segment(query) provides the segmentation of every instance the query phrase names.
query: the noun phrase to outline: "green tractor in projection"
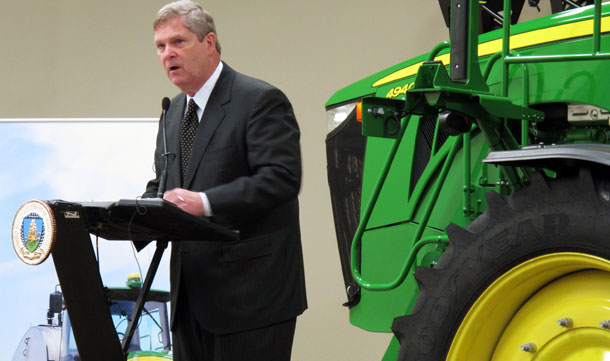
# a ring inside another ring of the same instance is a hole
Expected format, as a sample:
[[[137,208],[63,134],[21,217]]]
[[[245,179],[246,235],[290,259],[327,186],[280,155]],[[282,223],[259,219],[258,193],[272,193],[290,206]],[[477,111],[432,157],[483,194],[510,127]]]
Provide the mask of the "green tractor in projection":
[[[587,0],[549,0],[551,14],[518,24],[523,7],[540,5],[538,0],[489,1],[465,0],[438,0],[452,39],[436,46],[430,52],[370,76],[336,92],[326,104],[331,130],[327,137],[328,177],[351,323],[368,331],[395,333],[382,360],[418,361],[607,360],[610,354],[610,52],[610,3]]]
[[[49,308],[47,314],[47,323],[31,327],[27,330],[18,345],[13,355],[12,361],[77,361],[81,360],[76,344],[70,319],[63,300],[62,293],[57,290],[50,294]],[[170,300],[169,291],[151,290],[148,295],[144,304],[143,312],[128,349],[126,361],[172,361],[171,344],[168,316],[168,304]],[[131,318],[142,283],[139,274],[130,274],[125,287],[114,287],[106,289],[110,313],[118,338],[122,341],[125,336],[129,321]],[[91,324],[96,324],[98,320],[93,314],[89,315]]]

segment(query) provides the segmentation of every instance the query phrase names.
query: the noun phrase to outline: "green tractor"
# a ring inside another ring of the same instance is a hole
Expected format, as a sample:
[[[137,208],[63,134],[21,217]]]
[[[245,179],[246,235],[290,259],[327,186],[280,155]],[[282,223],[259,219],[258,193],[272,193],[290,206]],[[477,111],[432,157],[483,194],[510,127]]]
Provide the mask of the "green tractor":
[[[50,303],[47,315],[47,323],[32,327],[26,331],[13,356],[12,361],[77,361],[81,359],[78,352],[70,319],[63,303],[61,292],[56,291],[50,294]],[[171,298],[168,291],[151,290],[144,305],[143,312],[128,349],[127,361],[165,361],[172,360],[167,304]],[[128,276],[127,287],[116,287],[106,289],[109,301],[111,317],[119,340],[123,341],[142,283],[139,274],[133,274]],[[91,314],[90,322],[94,323],[98,320]]]
[[[467,0],[438,0],[452,39],[435,46],[430,52],[370,76],[336,92],[326,104],[331,130],[327,137],[328,178],[351,323],[368,331],[395,333],[382,360],[419,361],[500,361],[515,360],[608,361],[610,356],[610,52],[610,3],[586,0],[549,0],[552,14],[518,24],[523,6],[538,6],[538,0],[489,1]]]

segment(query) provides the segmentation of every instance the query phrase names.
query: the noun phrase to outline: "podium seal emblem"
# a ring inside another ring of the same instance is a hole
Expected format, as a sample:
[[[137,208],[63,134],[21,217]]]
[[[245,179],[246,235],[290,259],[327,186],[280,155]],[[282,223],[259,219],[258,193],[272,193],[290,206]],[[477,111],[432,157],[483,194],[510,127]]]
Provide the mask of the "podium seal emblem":
[[[47,203],[37,200],[30,200],[22,205],[17,212],[13,221],[12,230],[12,241],[14,249],[20,259],[25,263],[31,265],[37,265],[43,262],[50,255],[55,241],[56,231],[56,224],[54,215]]]

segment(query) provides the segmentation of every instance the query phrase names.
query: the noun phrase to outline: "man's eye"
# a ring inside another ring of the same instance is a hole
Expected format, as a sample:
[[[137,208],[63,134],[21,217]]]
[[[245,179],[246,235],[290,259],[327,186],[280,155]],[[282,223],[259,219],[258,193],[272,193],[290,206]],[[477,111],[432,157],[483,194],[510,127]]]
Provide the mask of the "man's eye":
[[[157,50],[161,51],[166,47],[162,44],[158,44],[157,46]]]

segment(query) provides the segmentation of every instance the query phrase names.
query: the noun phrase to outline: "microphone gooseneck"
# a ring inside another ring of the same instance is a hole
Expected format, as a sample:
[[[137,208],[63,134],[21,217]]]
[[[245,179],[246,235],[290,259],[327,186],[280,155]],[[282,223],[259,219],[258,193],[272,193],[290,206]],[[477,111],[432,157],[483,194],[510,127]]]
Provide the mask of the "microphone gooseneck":
[[[165,158],[165,162],[160,178],[157,195],[158,198],[162,198],[165,191],[168,165],[168,157],[173,154],[168,153],[167,147],[166,124],[166,113],[169,108],[171,103],[169,97],[164,97],[162,100],[162,114],[160,120],[163,139],[163,152],[162,156]]]

